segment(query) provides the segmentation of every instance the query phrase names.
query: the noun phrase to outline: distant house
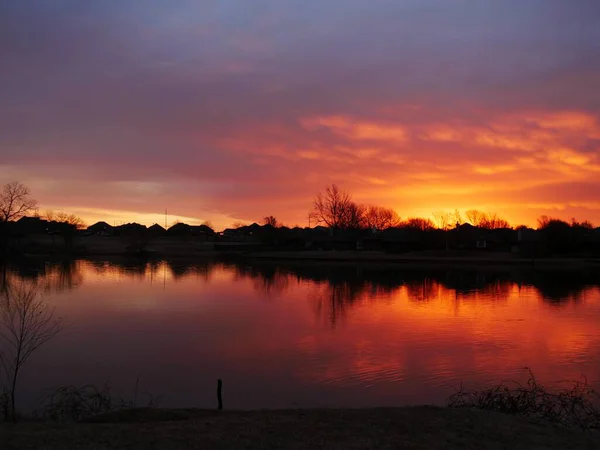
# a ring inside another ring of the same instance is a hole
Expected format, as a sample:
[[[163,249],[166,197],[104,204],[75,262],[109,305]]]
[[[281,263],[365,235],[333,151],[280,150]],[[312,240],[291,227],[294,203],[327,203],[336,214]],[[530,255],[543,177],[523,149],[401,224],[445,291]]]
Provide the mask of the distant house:
[[[39,217],[23,217],[15,222],[13,229],[19,234],[27,235],[28,234],[44,234],[48,233],[49,222]]]
[[[487,246],[486,231],[467,223],[459,225],[452,231],[454,240],[455,248],[462,250],[471,250],[479,248],[486,248]]]
[[[596,255],[600,255],[600,227],[590,231],[586,245],[586,246],[591,253]]]
[[[547,253],[546,236],[540,231],[525,227],[521,227],[517,229],[517,244],[519,253],[530,256],[538,255]]]
[[[512,251],[514,246],[518,243],[518,234],[515,230],[508,228],[499,228],[497,229],[489,230],[485,237],[486,241],[486,248],[490,250],[495,251],[507,252]]]
[[[423,235],[424,232],[418,229],[405,227],[399,228],[389,228],[378,233],[373,237],[367,239],[369,249],[377,247],[373,241],[380,241],[379,246],[384,250],[394,252],[406,252],[420,249],[422,245]]]
[[[204,239],[210,236],[214,235],[214,231],[209,227],[205,225],[194,226],[183,223],[176,223],[167,230],[167,235],[174,237],[183,237],[190,238],[192,237]]]
[[[213,229],[206,225],[201,225],[197,226],[191,226],[191,229],[192,235],[204,237],[205,236],[213,236],[215,233]]]
[[[347,250],[362,250],[364,247],[364,239],[365,235],[364,230],[347,230],[326,228],[314,229],[307,240],[306,248],[311,248],[325,250],[338,250],[342,251]]]
[[[142,235],[145,235],[147,231],[147,226],[136,223],[126,223],[128,224],[121,225],[113,228],[113,232],[115,236],[130,237],[138,237]]]
[[[151,236],[156,237],[162,236],[166,234],[167,230],[158,224],[155,223],[155,224],[151,226],[148,228],[148,232]]]
[[[95,235],[102,236],[111,236],[113,233],[113,227],[107,223],[103,221],[101,221],[92,225],[87,228],[87,231],[90,232]]]

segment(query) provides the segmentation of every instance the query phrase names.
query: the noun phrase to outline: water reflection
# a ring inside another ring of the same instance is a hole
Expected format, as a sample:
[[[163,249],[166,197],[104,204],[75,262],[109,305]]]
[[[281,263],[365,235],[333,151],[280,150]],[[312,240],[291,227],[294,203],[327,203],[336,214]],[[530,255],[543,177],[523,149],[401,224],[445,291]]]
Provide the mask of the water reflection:
[[[314,287],[311,297],[321,312],[333,323],[347,315],[345,310],[366,297],[382,298],[404,287],[409,301],[426,303],[439,298],[442,292],[458,301],[472,301],[482,297],[489,301],[505,301],[513,288],[534,288],[542,300],[553,305],[582,302],[587,292],[600,286],[599,271],[548,272],[532,270],[476,271],[468,270],[412,270],[406,267],[389,265],[376,267],[356,265],[257,262],[219,263],[206,261],[193,263],[185,262],[130,260],[71,260],[49,261],[32,259],[0,266],[0,290],[6,290],[16,278],[37,283],[47,292],[59,292],[78,288],[85,278],[85,274],[158,283],[174,283],[191,277],[209,283],[215,273],[224,269],[233,271],[235,281],[251,280],[255,289],[267,297],[275,297],[283,295],[299,283],[310,282]]]
[[[169,399],[166,406],[212,406],[214,379],[226,378],[231,407],[288,407],[304,398],[300,406],[351,406],[443,402],[451,387],[470,380],[485,383],[512,378],[525,365],[533,366],[542,382],[577,377],[584,372],[592,382],[600,379],[600,334],[597,324],[600,319],[600,277],[592,271],[543,273],[530,270],[413,270],[405,265],[367,265],[310,263],[141,261],[124,259],[105,261],[36,261],[0,267],[0,289],[7,289],[21,279],[45,288],[54,307],[73,325],[34,363],[25,385],[45,387],[67,384],[101,383],[120,376],[128,389],[139,373],[153,385],[144,387]]]

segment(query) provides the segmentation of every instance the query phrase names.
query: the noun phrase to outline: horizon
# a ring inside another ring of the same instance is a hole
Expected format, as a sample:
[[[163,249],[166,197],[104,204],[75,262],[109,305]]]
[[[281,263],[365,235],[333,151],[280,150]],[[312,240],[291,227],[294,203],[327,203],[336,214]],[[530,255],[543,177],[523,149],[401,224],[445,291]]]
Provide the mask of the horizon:
[[[105,223],[110,226],[115,228],[121,226],[135,224],[142,225],[148,228],[157,225],[166,230],[168,230],[174,226],[180,224],[191,226],[199,226],[203,225],[207,226],[217,233],[225,231],[227,229],[233,229],[247,227],[253,225],[258,225],[262,227],[268,225],[262,220],[258,220],[234,223],[224,227],[217,227],[208,220],[201,223],[191,223],[180,220],[176,220],[165,223],[154,222],[146,223],[135,221],[113,221],[113,223],[101,219],[93,222],[84,222],[81,229],[84,230],[100,223]],[[434,229],[448,231],[453,229],[458,225],[462,226],[469,225],[476,228],[487,229],[485,225],[477,225],[473,223],[463,215],[460,220],[455,222],[449,221],[446,228],[436,222],[433,218],[423,217],[411,217],[401,219],[400,225],[388,227],[391,228],[400,228],[406,226],[407,221],[413,219],[422,219],[430,222]],[[540,230],[544,228],[539,224],[539,219],[545,218],[550,221],[555,220],[559,220],[572,226],[574,221],[576,225],[581,226],[587,224],[592,230],[596,230],[600,229],[600,225],[592,222],[586,219],[572,218],[569,220],[565,220],[555,217],[539,216],[536,225],[519,224],[517,225],[509,223],[507,228],[515,230],[523,226],[535,230]],[[290,228],[314,229],[319,227],[326,228],[330,228],[326,224],[320,223],[315,223],[305,226],[299,224],[291,225],[279,222],[273,227],[278,228]],[[50,219],[38,213],[28,214],[18,218],[35,218],[52,222],[61,220]],[[500,229],[504,227],[498,227],[496,228],[489,228],[489,230]],[[449,220],[452,213],[448,213]],[[60,211],[68,214],[68,211]],[[363,226],[362,229],[369,229]],[[503,220],[499,216],[497,219]],[[485,212],[475,211],[481,213]]]
[[[545,215],[567,221],[574,217],[600,226],[600,61],[598,55],[600,4],[593,0],[566,2],[544,0],[472,2],[449,0],[352,0],[344,3],[325,1],[196,2],[185,1],[174,4],[128,0],[99,2],[10,0],[1,3],[0,84],[0,186],[15,179],[28,186],[44,210],[72,212],[90,225],[99,221],[164,225],[164,210],[168,209],[168,226],[177,220],[194,226],[209,220],[219,230],[236,222],[257,223],[270,214],[287,226],[306,226],[314,197],[332,182],[351,193],[357,203],[379,205],[396,210],[403,220],[412,217],[432,218],[432,213],[475,210],[498,214],[512,225],[536,226],[537,217]]]

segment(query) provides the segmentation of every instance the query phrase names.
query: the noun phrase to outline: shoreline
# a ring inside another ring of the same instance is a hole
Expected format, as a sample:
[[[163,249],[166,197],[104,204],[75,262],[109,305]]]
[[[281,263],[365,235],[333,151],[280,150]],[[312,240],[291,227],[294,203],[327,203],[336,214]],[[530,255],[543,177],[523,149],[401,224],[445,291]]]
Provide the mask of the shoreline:
[[[492,412],[469,409],[457,409],[427,406],[355,409],[314,409],[227,411],[184,409],[142,409],[117,412],[99,418],[91,423],[62,423],[36,422],[0,425],[0,446],[4,449],[98,449],[119,448],[138,449],[153,448],[157,449],[232,448],[354,449],[359,448],[412,448],[416,449],[467,448],[547,448],[552,449],[599,448],[600,436],[597,432],[584,432],[536,422],[529,419]]]
[[[432,256],[424,256],[404,254],[394,254],[375,252],[291,252],[254,252],[236,256],[242,259],[281,261],[341,262],[388,263],[400,265],[427,266],[470,266],[519,267],[532,269],[541,268],[554,268],[563,269],[600,268],[600,259],[596,258],[536,258],[477,256],[444,256],[440,255]]]
[[[565,258],[561,257],[551,258],[529,258],[510,256],[504,254],[472,255],[456,256],[458,255],[397,254],[363,251],[263,251],[241,252],[209,251],[190,252],[151,252],[144,254],[131,254],[120,252],[43,253],[32,253],[23,255],[17,258],[8,258],[7,261],[16,260],[23,258],[61,260],[67,259],[96,261],[101,260],[156,261],[207,262],[255,262],[312,264],[325,265],[339,265],[392,266],[418,268],[456,268],[489,270],[494,269],[561,270],[570,270],[600,269],[600,258],[578,257]]]

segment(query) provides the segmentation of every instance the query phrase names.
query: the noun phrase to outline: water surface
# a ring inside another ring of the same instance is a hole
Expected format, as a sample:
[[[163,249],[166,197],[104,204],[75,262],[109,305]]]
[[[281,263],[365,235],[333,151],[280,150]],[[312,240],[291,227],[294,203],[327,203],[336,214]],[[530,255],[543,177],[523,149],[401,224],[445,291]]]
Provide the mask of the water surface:
[[[592,384],[600,379],[600,280],[597,273],[549,273],[508,269],[504,271],[412,270],[407,266],[246,263],[151,263],[71,261],[10,266],[3,278],[5,283],[37,283],[66,324],[62,333],[32,357],[21,378],[21,405],[29,408],[46,389],[63,385],[105,384],[108,380],[115,391],[131,398],[138,375],[140,390],[163,396],[162,407],[215,407],[216,378],[223,378],[225,406],[231,408],[392,406],[429,403],[442,404],[460,383],[473,388],[512,379],[525,380],[524,366],[531,367],[541,383],[552,384],[586,375]]]

